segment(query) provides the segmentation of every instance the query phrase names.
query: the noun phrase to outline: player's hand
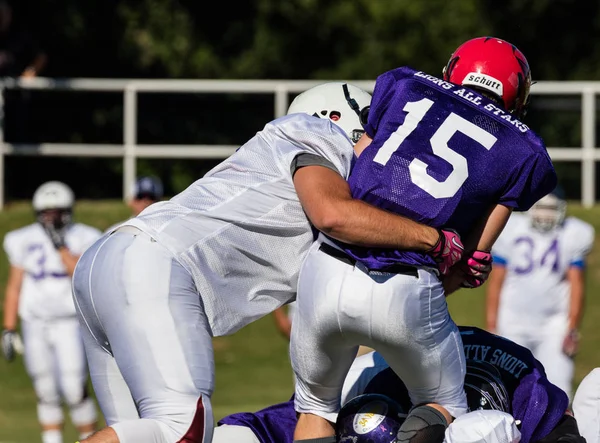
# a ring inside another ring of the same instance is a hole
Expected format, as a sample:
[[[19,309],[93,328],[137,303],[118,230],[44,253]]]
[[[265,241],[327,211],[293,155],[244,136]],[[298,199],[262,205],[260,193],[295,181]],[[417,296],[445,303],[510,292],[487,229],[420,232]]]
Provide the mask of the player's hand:
[[[563,351],[566,356],[573,357],[577,353],[579,345],[580,335],[577,329],[572,329],[567,335],[563,341]]]
[[[439,232],[440,236],[437,243],[428,253],[437,262],[439,271],[443,275],[448,274],[452,266],[461,260],[462,255],[465,250],[459,235],[456,231],[448,229],[441,229]]]
[[[43,225],[45,231],[51,240],[54,246],[57,250],[61,248],[66,246],[65,239],[65,229],[63,228],[58,229],[52,224],[48,223]]]
[[[467,257],[463,258],[463,262],[462,267],[465,274],[465,278],[460,286],[467,288],[475,288],[481,286],[487,280],[492,269],[492,256],[489,252],[481,251],[475,251]]]
[[[1,339],[2,345],[2,352],[5,359],[10,362],[10,361],[14,360],[16,354],[15,343],[17,335],[15,331],[6,329],[2,331]]]

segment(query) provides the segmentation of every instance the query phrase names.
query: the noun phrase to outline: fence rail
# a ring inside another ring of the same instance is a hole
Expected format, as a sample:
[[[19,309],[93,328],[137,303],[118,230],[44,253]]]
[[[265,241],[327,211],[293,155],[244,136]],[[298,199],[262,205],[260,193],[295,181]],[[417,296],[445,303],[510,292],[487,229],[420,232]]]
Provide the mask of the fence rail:
[[[170,145],[166,144],[146,145],[137,143],[137,98],[139,93],[216,93],[273,94],[273,118],[279,117],[285,114],[289,105],[289,94],[301,92],[322,82],[306,80],[207,80],[139,79],[57,79],[49,78],[13,79],[0,79],[0,121],[4,121],[4,90],[17,88],[40,90],[106,91],[123,93],[123,144],[44,143],[38,144],[5,144],[3,128],[0,124],[0,211],[4,205],[4,157],[8,155],[114,157],[123,159],[123,199],[130,195],[135,181],[137,158],[163,158],[224,159],[233,153],[238,146],[226,145]],[[580,95],[582,116],[581,133],[582,146],[578,147],[549,147],[548,152],[554,161],[572,161],[581,163],[581,186],[582,204],[590,208],[595,202],[596,162],[600,160],[600,148],[596,147],[596,95],[600,93],[600,81],[575,81],[565,82],[543,81],[532,86],[532,95]],[[369,91],[373,91],[374,81],[347,81]]]

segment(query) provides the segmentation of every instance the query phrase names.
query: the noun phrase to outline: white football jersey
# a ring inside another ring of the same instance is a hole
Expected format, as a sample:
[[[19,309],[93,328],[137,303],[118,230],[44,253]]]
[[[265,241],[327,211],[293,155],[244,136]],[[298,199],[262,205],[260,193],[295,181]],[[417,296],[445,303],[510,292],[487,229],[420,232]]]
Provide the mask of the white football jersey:
[[[133,225],[146,232],[172,252],[177,260],[191,273],[204,304],[213,335],[217,336],[231,333],[294,299],[300,266],[314,238],[313,231],[296,194],[290,167],[299,154],[312,154],[328,160],[345,179],[349,174],[354,153],[352,143],[340,128],[328,120],[301,114],[292,114],[271,122],[232,155],[171,200],[153,204],[124,225]]]
[[[116,223],[115,223],[105,230],[104,233],[109,233],[115,230],[119,227],[126,224],[125,223],[130,219],[126,219],[128,220],[123,220]]]
[[[19,316],[25,320],[62,318],[75,315],[75,309],[72,298],[71,287],[71,278],[67,273],[59,254],[41,225],[37,222],[7,233],[4,239],[4,247],[11,265],[25,270],[19,300]],[[65,241],[68,248],[74,255],[80,255],[95,241],[101,236],[101,232],[95,228],[83,224],[75,223],[68,228],[65,237]]]
[[[508,270],[501,290],[498,318],[510,319],[510,323],[525,329],[539,328],[551,316],[568,314],[569,306],[569,282],[565,279],[567,270],[572,266],[584,266],[586,257],[593,244],[595,232],[591,225],[577,218],[567,217],[562,225],[551,231],[543,233],[532,228],[530,218],[527,214],[515,213],[510,218],[505,228],[492,249],[495,262],[504,264]]]

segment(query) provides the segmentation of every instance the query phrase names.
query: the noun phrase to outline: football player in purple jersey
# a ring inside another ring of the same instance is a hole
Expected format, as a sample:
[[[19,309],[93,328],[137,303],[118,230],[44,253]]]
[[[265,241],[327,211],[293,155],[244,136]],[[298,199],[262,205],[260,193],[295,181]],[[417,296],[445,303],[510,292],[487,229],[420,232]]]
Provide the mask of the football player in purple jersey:
[[[542,139],[520,121],[527,107],[532,76],[525,56],[512,44],[493,37],[481,37],[464,42],[452,55],[440,79],[409,67],[396,68],[377,77],[364,135],[356,145],[357,158],[348,180],[354,198],[447,232],[455,230],[465,247],[462,261],[451,270],[421,252],[410,250],[387,250],[349,245],[321,233],[304,261],[299,277],[296,314],[292,326],[290,355],[297,378],[295,404],[299,419],[295,432],[296,441],[333,442],[335,414],[339,411],[342,384],[360,344],[378,350],[407,386],[414,407],[401,427],[409,443],[442,441],[447,424],[468,410],[463,387],[465,364],[459,332],[448,311],[441,276],[448,274],[465,288],[483,284],[491,267],[490,250],[513,210],[527,211],[536,201],[554,189],[558,180]]]
[[[566,443],[584,443],[579,433],[577,423],[568,408],[568,398],[565,392],[548,381],[544,367],[528,349],[502,337],[473,326],[459,326],[466,362],[465,389],[469,411],[492,410],[509,414],[516,420],[522,443],[555,443],[559,441]],[[408,413],[412,406],[406,386],[377,351],[357,357],[353,363],[344,382],[341,401],[344,406],[336,419],[336,441],[352,437],[351,441],[357,443],[369,441],[390,443],[396,441],[392,438],[385,440],[386,436],[375,430],[358,434],[346,425],[341,430],[340,422],[348,422],[346,406],[355,398],[366,395],[385,395],[400,406],[396,408]],[[286,402],[271,406],[254,413],[246,412],[232,414],[220,420],[214,434],[214,443],[225,443],[232,440],[241,443],[293,443],[293,428],[297,420],[293,398]],[[453,442],[457,443],[457,421],[450,426]],[[476,415],[467,421],[470,428],[477,422]]]

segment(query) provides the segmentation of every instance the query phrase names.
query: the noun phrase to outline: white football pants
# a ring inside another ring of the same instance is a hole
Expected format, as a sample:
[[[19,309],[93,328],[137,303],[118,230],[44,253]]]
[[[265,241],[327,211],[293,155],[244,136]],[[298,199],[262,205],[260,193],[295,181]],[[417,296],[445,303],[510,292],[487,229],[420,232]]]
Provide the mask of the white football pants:
[[[455,418],[467,411],[466,396],[463,389],[465,370],[465,359],[459,331],[449,314],[442,285],[434,271],[424,268],[418,269],[418,276],[384,273],[367,273],[361,264],[350,265],[319,250],[320,240],[312,246],[300,272],[297,297],[297,309],[293,323],[290,349],[292,364],[298,380],[296,387],[296,411],[315,414],[334,422],[340,407],[340,400],[343,383],[360,345],[368,346],[378,351],[407,386],[413,404],[433,402],[443,405]]]
[[[517,325],[510,319],[499,318],[497,330],[498,334],[505,337],[530,350],[536,359],[540,361],[545,369],[548,380],[566,392],[570,399],[572,399],[572,385],[574,374],[574,360],[563,352],[563,342],[568,332],[568,318],[564,315],[548,317],[542,329],[531,330],[523,327],[525,325]]]
[[[574,396],[573,405],[573,411],[581,435],[586,439],[587,443],[600,443],[600,368],[595,368],[582,380]]]
[[[214,363],[211,334],[202,303],[191,276],[172,256],[166,249],[139,230],[129,227],[102,238],[86,251],[78,262],[73,281],[74,297],[82,328],[92,382],[105,419],[117,434],[121,443],[172,443],[176,442],[199,443],[211,442],[214,423],[210,399],[214,386]]]
[[[64,420],[61,399],[65,402],[69,408],[72,422],[76,426],[88,425],[95,422],[97,418],[95,406],[92,399],[87,396],[86,385],[88,375],[85,355],[78,320],[74,317],[51,320],[23,320],[21,325],[24,345],[24,360],[27,372],[33,382],[34,388],[38,401],[37,408],[38,420],[43,425],[50,425],[61,424]]]
[[[261,443],[260,441],[249,427],[234,425],[222,425],[214,428],[213,443]]]

